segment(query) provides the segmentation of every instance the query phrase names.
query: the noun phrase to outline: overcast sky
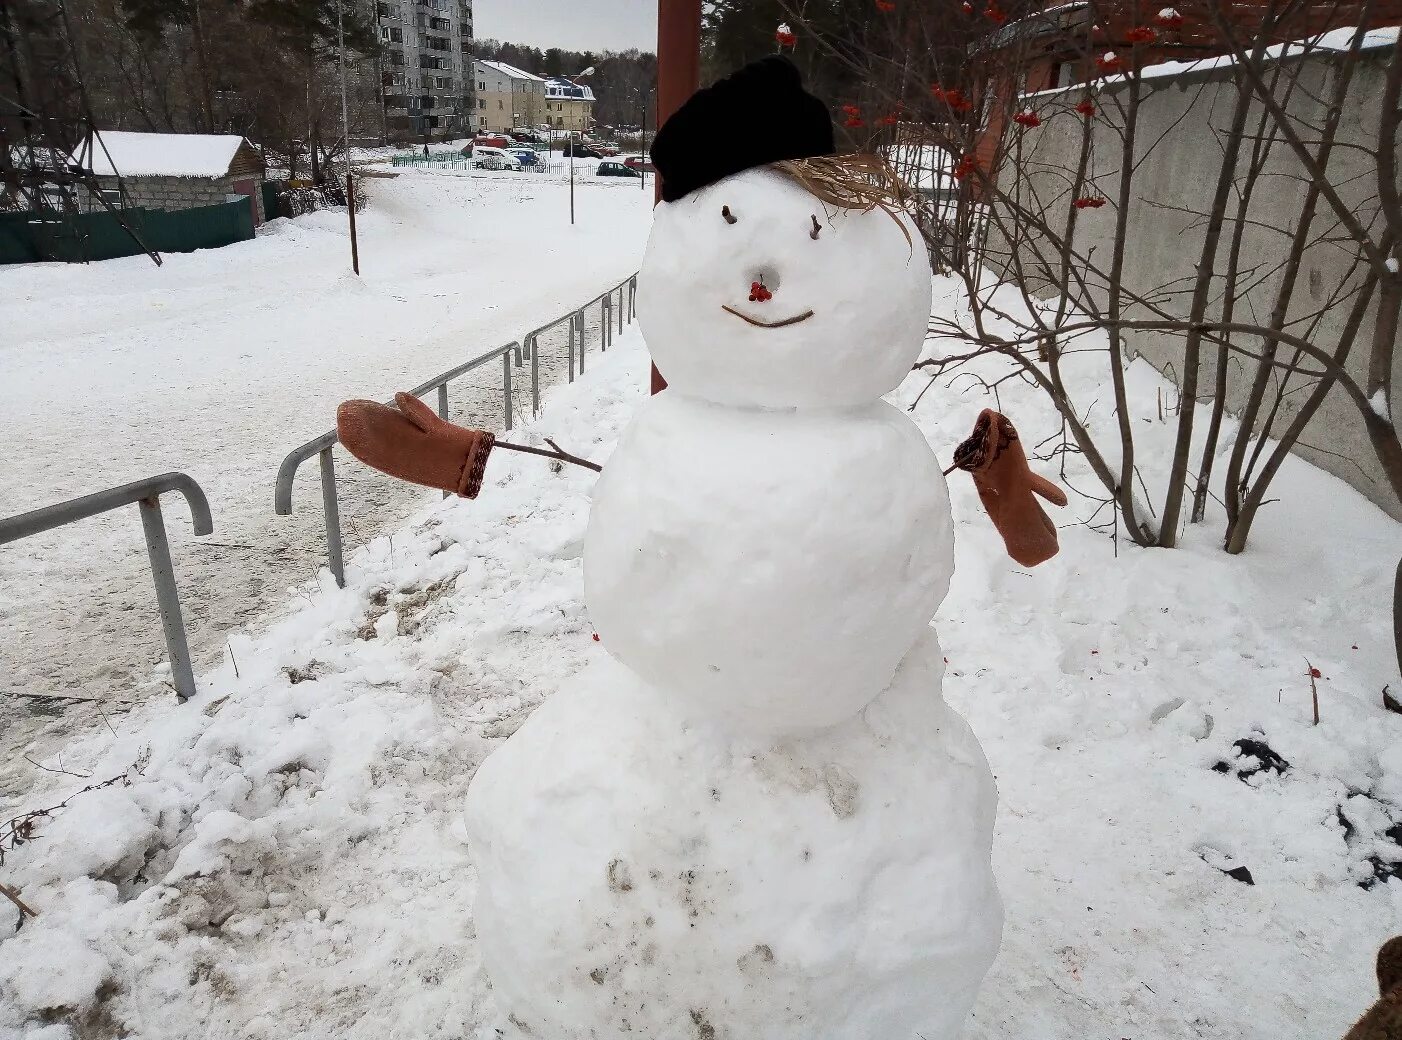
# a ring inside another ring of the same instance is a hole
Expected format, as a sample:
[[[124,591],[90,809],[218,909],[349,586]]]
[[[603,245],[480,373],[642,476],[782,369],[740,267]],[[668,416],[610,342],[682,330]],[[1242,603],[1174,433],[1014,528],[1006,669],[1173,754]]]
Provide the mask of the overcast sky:
[[[475,36],[537,46],[543,49],[553,46],[573,50],[622,50],[634,47],[649,51],[656,50],[657,0],[474,0],[473,8]]]

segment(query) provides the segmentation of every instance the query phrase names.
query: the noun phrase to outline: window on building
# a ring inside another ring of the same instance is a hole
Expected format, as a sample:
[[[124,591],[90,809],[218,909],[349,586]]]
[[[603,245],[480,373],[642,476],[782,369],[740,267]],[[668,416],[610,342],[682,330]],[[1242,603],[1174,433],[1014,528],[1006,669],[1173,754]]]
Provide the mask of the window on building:
[[[478,105],[479,109],[486,109],[486,99],[478,99]],[[484,115],[482,119],[484,123],[486,118]]]
[[[479,125],[485,127],[487,123],[487,118],[481,115]]]
[[[498,109],[500,110],[504,108],[504,104],[502,100],[498,99]]]
[[[558,127],[563,127],[564,121],[562,117],[557,117],[555,125]]]
[[[480,81],[479,79],[478,84],[478,91],[486,91],[486,85],[485,81]]]

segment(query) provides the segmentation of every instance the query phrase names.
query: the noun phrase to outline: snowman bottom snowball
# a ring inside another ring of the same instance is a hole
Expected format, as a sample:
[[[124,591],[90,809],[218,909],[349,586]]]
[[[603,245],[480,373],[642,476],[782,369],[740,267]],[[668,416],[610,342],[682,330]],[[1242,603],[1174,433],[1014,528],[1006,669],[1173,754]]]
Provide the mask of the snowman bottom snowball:
[[[817,736],[760,747],[732,741],[713,727],[687,725],[670,702],[613,659],[600,658],[537,709],[521,730],[484,762],[469,790],[466,819],[478,873],[475,925],[503,1036],[519,1040],[697,1040],[956,1040],[998,947],[1003,913],[989,860],[997,790],[973,732],[939,695],[942,653],[932,632],[909,654],[890,689],[857,716]]]

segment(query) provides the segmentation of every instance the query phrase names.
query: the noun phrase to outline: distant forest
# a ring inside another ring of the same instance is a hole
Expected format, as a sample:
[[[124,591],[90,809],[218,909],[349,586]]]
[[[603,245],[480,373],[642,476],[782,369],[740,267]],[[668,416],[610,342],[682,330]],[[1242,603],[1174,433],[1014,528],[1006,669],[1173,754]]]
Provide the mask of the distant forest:
[[[593,114],[596,121],[606,125],[639,125],[642,119],[642,108],[645,98],[647,109],[647,126],[655,127],[655,91],[657,71],[656,54],[632,49],[624,51],[583,52],[554,48],[546,49],[483,38],[474,44],[474,53],[479,59],[503,62],[536,75],[573,77],[591,67],[596,71],[581,82],[592,87],[597,99]]]

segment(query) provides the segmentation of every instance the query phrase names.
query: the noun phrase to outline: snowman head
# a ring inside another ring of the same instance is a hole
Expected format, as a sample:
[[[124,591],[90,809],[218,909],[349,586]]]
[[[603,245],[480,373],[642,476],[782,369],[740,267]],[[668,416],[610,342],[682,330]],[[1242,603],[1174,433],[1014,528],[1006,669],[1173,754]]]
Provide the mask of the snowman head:
[[[925,336],[931,300],[931,271],[921,235],[900,205],[900,186],[872,156],[783,161],[736,172],[658,206],[639,280],[638,315],[651,352],[671,391],[721,404],[773,408],[848,407],[871,402],[898,386],[917,358]]]

